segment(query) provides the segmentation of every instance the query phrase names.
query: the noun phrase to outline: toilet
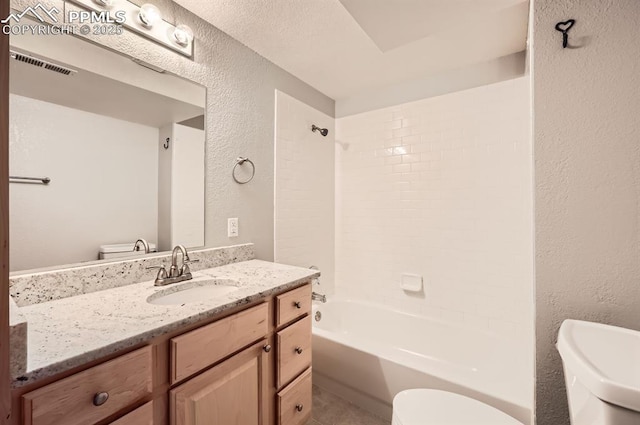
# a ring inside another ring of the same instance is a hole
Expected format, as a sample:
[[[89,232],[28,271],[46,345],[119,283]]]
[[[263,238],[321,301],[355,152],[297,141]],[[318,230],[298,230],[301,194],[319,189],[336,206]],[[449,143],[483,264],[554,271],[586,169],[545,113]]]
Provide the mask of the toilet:
[[[505,413],[481,402],[458,394],[439,390],[427,389],[412,389],[399,392],[393,400],[393,412],[392,425],[524,425]]]

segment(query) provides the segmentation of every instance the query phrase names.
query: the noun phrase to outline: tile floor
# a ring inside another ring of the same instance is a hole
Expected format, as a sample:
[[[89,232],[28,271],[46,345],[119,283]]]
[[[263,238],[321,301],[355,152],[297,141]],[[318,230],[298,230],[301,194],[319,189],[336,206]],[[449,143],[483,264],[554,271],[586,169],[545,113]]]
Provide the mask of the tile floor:
[[[339,397],[316,386],[313,386],[313,412],[312,419],[305,425],[390,425],[390,422],[384,420],[358,407]]]

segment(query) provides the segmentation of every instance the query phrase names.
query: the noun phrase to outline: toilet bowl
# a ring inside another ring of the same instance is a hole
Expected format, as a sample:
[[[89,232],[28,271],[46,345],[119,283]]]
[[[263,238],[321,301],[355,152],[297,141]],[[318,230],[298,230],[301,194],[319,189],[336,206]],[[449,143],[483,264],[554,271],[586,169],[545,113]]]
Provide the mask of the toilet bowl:
[[[457,394],[444,391],[428,389],[414,389],[398,392],[393,401],[393,412],[392,425],[524,425],[510,416],[490,406],[476,400]]]

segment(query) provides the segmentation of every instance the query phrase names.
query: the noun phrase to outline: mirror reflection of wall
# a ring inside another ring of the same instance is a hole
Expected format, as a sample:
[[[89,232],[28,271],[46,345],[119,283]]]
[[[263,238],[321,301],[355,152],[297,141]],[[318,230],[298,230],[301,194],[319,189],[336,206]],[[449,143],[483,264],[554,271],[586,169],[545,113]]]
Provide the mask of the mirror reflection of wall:
[[[145,68],[128,58],[70,36],[47,37],[11,36],[12,57],[10,72],[10,175],[22,177],[50,177],[50,184],[14,182],[10,184],[11,272],[123,256],[142,255],[133,251],[136,240],[142,238],[148,241],[151,250],[170,250],[176,243],[196,248],[204,245],[204,120],[206,93],[205,88],[175,76]]]

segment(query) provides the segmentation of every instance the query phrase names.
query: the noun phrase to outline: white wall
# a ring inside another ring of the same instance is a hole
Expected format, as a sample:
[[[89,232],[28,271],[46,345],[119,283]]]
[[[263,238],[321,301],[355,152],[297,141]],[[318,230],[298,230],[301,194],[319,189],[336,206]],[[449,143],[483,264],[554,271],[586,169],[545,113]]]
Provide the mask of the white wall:
[[[336,118],[392,106],[486,85],[510,79],[521,77],[525,74],[525,68],[526,56],[524,51],[484,62],[478,63],[428,76],[387,86],[379,87],[349,97],[336,100]]]
[[[172,250],[178,244],[183,245],[187,248],[195,248],[204,246],[204,238],[205,202],[204,198],[205,166],[203,155],[205,147],[205,136],[202,130],[174,123],[160,128],[159,147],[159,213],[158,218],[159,250],[164,251]],[[169,139],[168,149],[164,148],[167,138]]]
[[[557,0],[536,0],[534,4],[533,25],[534,134],[535,138],[536,213],[537,403],[537,424],[565,425],[569,423],[561,362],[554,345],[561,322],[568,318],[592,320],[640,330],[640,212],[640,24],[640,4],[637,0],[597,1]],[[577,20],[568,39],[574,48],[562,49],[561,36],[554,28],[555,24],[569,18]]]
[[[157,227],[158,129],[85,112],[15,95],[10,95],[10,174],[21,176],[49,176],[52,180],[49,186],[10,183],[10,228],[11,236],[10,255],[12,271],[97,259],[99,246],[103,244],[133,242],[140,236],[156,243]]]
[[[249,242],[255,243],[256,257],[267,260],[273,260],[274,218],[273,214],[274,196],[274,89],[284,90],[329,115],[334,115],[335,102],[197,16],[169,0],[159,0],[152,2],[161,10],[163,19],[176,24],[188,24],[195,32],[195,58],[189,59],[127,30],[120,36],[95,36],[93,41],[122,53],[135,57],[207,87],[206,129],[206,191],[205,244],[210,247]],[[249,185],[238,185],[231,178],[231,170],[238,156],[250,157],[258,167],[255,180]],[[227,221],[228,217],[238,217],[240,221],[240,237],[227,238]],[[77,7],[62,0],[48,0],[47,4],[62,10]],[[11,0],[11,6],[20,10],[33,5],[31,0]],[[137,5],[144,4],[147,0],[134,0]]]
[[[335,134],[335,119],[280,91],[276,91],[275,194],[275,261],[305,267],[316,265],[321,271],[320,286],[313,289],[321,293],[332,293],[334,285],[334,215],[335,165],[334,156]],[[329,130],[328,136],[324,137],[310,130],[313,124]]]
[[[336,123],[337,141],[337,192],[336,291],[345,296],[381,302],[408,312],[523,339],[523,356],[531,358],[532,284],[532,198],[531,151],[529,131],[529,85],[526,77],[338,119]],[[422,274],[426,288],[424,294],[407,295],[398,286],[403,272]]]

